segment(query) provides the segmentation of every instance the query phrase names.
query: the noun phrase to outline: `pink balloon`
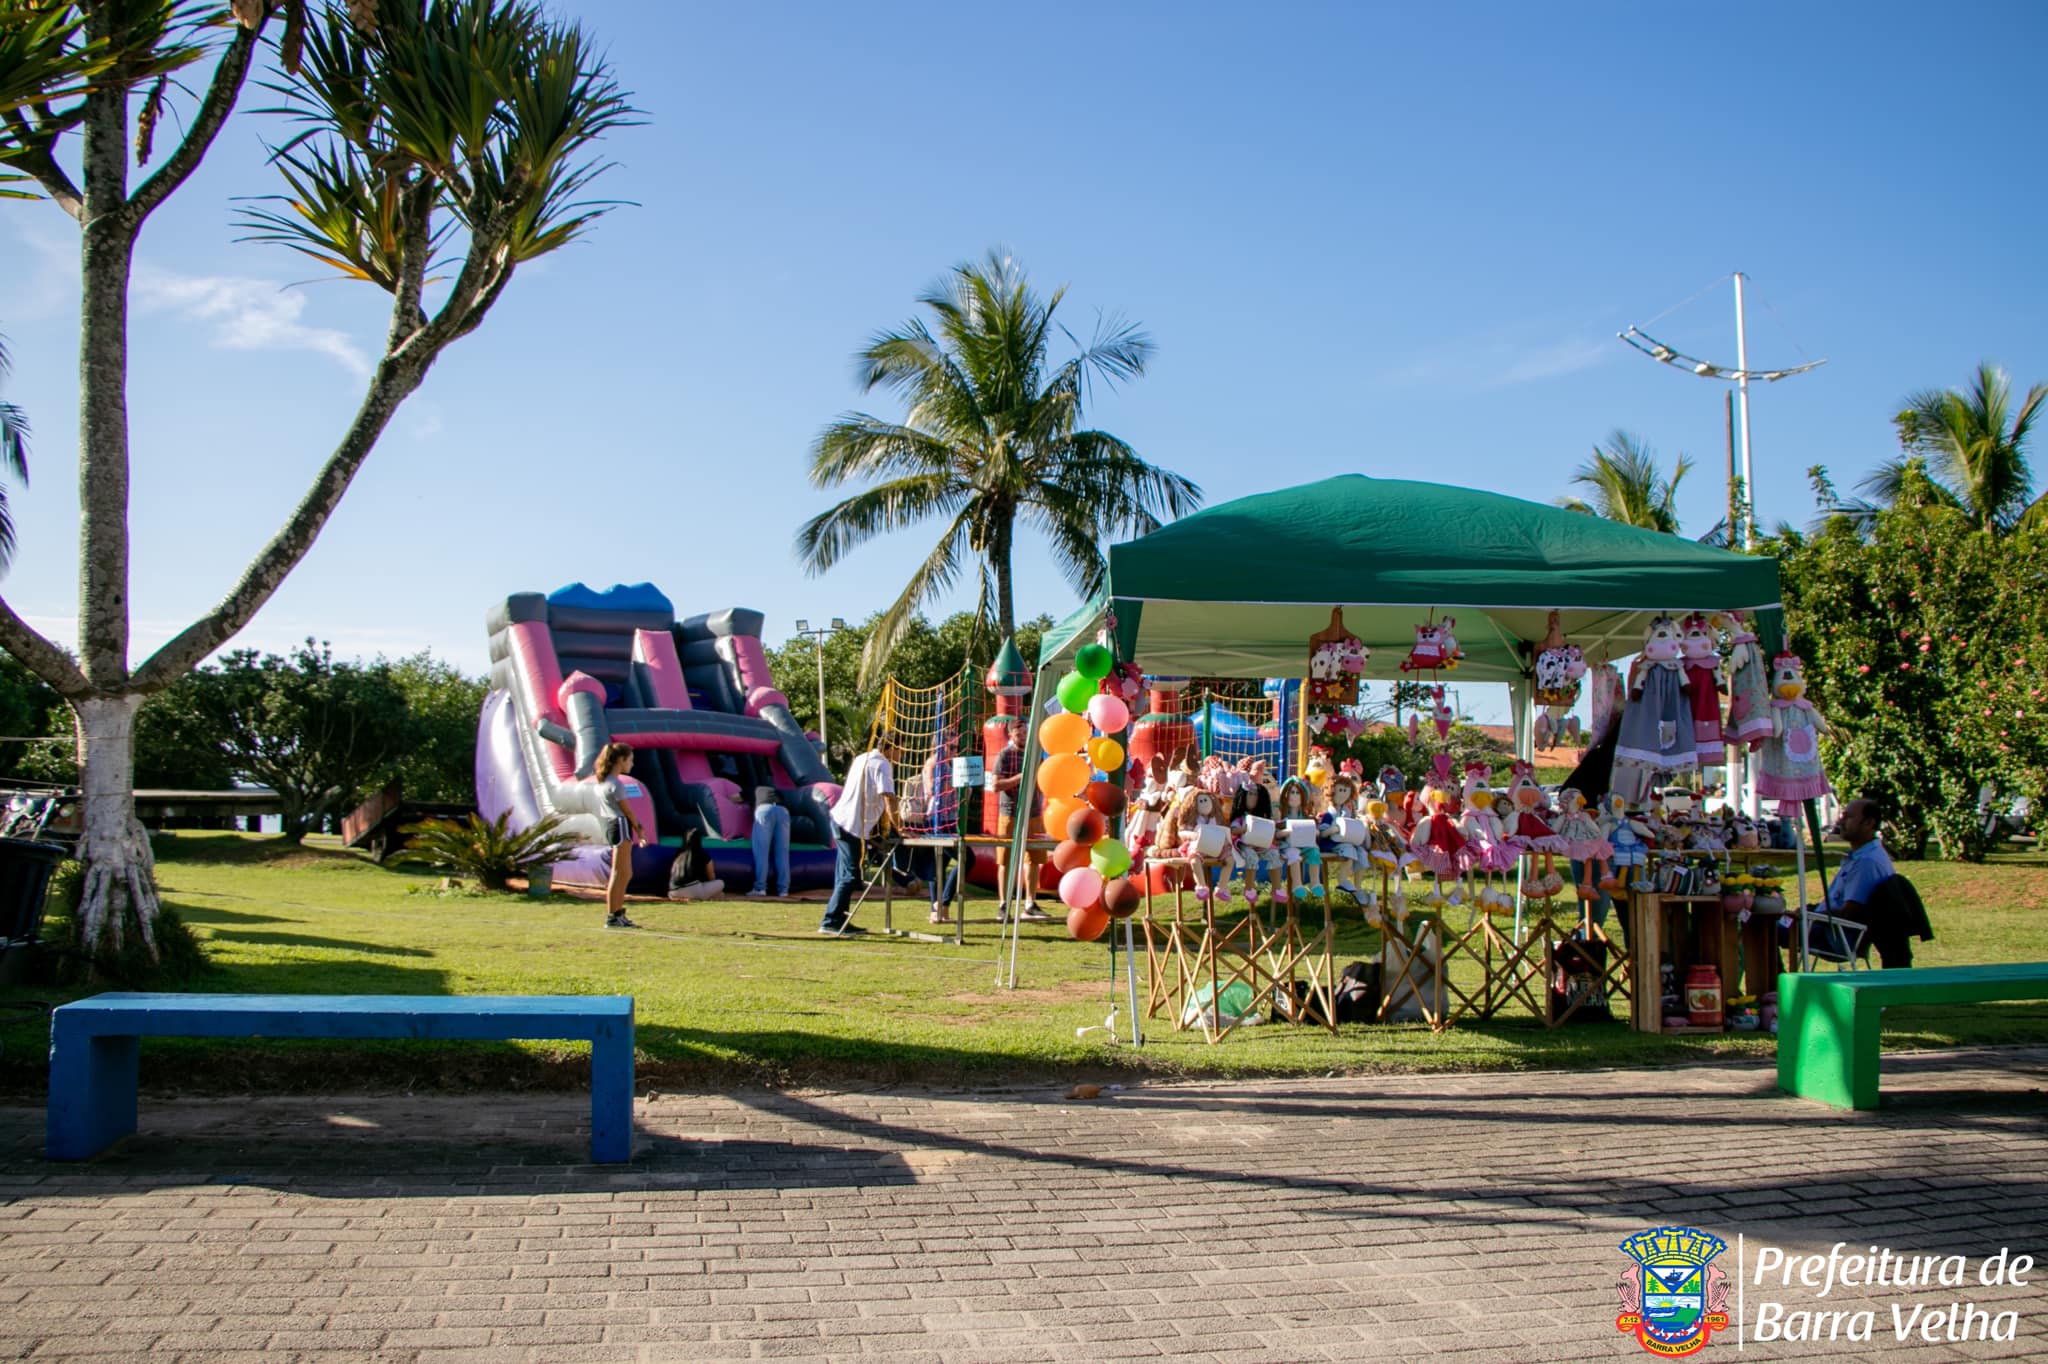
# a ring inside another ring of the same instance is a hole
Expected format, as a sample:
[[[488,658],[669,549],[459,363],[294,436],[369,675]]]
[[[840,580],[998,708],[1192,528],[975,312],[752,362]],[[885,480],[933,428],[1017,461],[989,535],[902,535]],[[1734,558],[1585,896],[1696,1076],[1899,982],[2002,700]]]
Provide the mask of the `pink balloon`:
[[[1086,711],[1088,720],[1097,730],[1106,735],[1113,735],[1121,732],[1128,726],[1130,719],[1128,707],[1120,698],[1104,693],[1099,693],[1089,701]]]
[[[1060,879],[1058,891],[1062,903],[1070,909],[1086,910],[1100,904],[1104,889],[1104,878],[1090,867],[1082,867],[1066,873]]]

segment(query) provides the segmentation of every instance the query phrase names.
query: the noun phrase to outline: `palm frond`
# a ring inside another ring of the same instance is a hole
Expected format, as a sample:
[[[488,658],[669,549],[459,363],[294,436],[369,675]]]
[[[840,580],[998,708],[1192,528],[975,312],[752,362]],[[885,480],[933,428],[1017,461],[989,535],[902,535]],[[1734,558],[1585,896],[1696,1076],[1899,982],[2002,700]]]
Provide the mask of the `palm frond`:
[[[958,514],[969,494],[943,474],[922,474],[894,480],[858,492],[803,524],[796,537],[797,554],[808,572],[815,577],[833,568],[846,553],[880,535],[908,529],[937,516]]]
[[[896,601],[873,624],[862,653],[857,685],[864,693],[878,687],[892,654],[907,634],[925,603],[957,582],[969,545],[974,507],[967,507],[958,512],[937,544],[917,568]]]
[[[812,449],[809,477],[814,487],[831,487],[856,478],[907,477],[940,473],[956,467],[956,447],[925,430],[862,413],[847,414],[821,432]]]

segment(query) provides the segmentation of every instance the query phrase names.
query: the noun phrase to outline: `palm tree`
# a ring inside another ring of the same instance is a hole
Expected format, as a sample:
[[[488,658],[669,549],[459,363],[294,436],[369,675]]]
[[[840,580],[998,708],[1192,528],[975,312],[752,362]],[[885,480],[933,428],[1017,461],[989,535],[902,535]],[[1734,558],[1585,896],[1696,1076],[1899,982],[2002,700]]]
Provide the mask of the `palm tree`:
[[[1615,430],[1604,447],[1595,445],[1592,459],[1577,470],[1571,482],[1591,489],[1592,502],[1573,497],[1558,498],[1557,506],[1675,535],[1681,529],[1674,501],[1677,487],[1693,464],[1689,457],[1681,452],[1668,480],[1661,472],[1654,451],[1638,437],[1624,430]]]
[[[26,488],[28,481],[27,453],[30,430],[26,416],[18,406],[10,402],[0,401],[0,469],[10,473]],[[4,486],[0,486],[0,574],[10,566],[16,542],[14,528]],[[3,342],[0,342],[0,380],[10,372],[11,362]]]
[[[975,558],[984,609],[993,595],[996,619],[1005,637],[1015,629],[1011,560],[1019,518],[1046,535],[1066,579],[1085,597],[1099,589],[1106,571],[1101,541],[1150,530],[1199,506],[1202,494],[1194,482],[1143,461],[1127,442],[1107,432],[1081,427],[1082,406],[1092,381],[1114,384],[1143,374],[1154,345],[1142,331],[1113,317],[1102,322],[1089,345],[1059,327],[1078,352],[1054,368],[1048,353],[1064,288],[1045,298],[1030,289],[1023,268],[998,248],[979,263],[961,263],[918,297],[937,329],[917,317],[875,336],[857,357],[857,378],[865,392],[883,388],[903,397],[909,412],[899,421],[854,411],[823,429],[812,448],[810,478],[821,489],[869,479],[872,484],[805,523],[795,541],[799,557],[812,576],[827,572],[851,550],[882,534],[941,519],[941,537],[872,632],[862,655],[861,687],[871,686],[922,605],[949,587]]]
[[[1981,362],[1967,390],[1926,390],[1910,395],[1894,420],[1902,455],[1883,464],[1858,485],[1874,502],[1885,507],[1903,505],[1902,497],[1920,488],[1908,475],[1908,464],[1921,459],[1934,487],[1933,500],[1965,510],[1988,533],[1998,534],[2037,516],[2042,502],[2029,503],[2032,482],[2026,447],[2032,424],[2048,392],[2048,384],[2033,385],[2014,411],[2010,376],[1988,362]]]

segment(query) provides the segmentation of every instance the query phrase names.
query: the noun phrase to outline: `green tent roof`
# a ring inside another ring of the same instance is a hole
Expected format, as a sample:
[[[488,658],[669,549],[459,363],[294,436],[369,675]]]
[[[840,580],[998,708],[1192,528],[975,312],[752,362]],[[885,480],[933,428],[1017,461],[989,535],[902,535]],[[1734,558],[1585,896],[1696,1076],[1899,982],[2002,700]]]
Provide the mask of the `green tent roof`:
[[[1345,624],[1373,650],[1368,676],[1394,677],[1413,640],[1413,627],[1431,613],[1454,615],[1466,663],[1439,680],[1509,681],[1523,676],[1552,609],[1560,610],[1566,635],[1593,657],[1633,654],[1649,617],[1660,611],[1731,608],[1774,612],[1779,603],[1777,563],[1563,509],[1479,490],[1353,474],[1220,504],[1110,549],[1106,593],[1047,634],[1041,665],[1069,652],[1107,613],[1115,616],[1119,653],[1152,671],[1217,676],[1298,676],[1305,670],[1308,637],[1328,625],[1330,606],[1344,606]]]

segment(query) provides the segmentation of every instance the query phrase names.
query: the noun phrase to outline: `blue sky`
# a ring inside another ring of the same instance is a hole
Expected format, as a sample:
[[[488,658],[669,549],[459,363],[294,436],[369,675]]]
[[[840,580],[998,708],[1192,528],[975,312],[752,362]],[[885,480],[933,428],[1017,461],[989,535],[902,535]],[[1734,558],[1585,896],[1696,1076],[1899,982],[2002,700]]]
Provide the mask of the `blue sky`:
[[[1984,4],[1935,19],[1923,6],[1678,6],[728,6],[590,0],[563,6],[604,39],[649,122],[613,139],[607,193],[635,201],[583,244],[523,272],[482,331],[455,346],[398,418],[313,552],[240,641],[272,649],[313,633],[344,654],[433,650],[481,670],[484,607],[511,590],[654,580],[687,612],[740,603],[763,609],[778,640],[798,617],[860,616],[889,602],[928,543],[915,535],[864,550],[824,580],[806,579],[789,549],[794,527],[832,499],[802,481],[807,445],[825,421],[858,404],[849,357],[870,332],[909,316],[917,291],[951,263],[1007,243],[1043,286],[1071,285],[1065,315],[1083,332],[1103,308],[1143,321],[1160,347],[1152,374],[1096,402],[1090,417],[1203,485],[1211,502],[1346,471],[1432,478],[1547,500],[1614,427],[1701,461],[1680,498],[1687,528],[1704,532],[1720,514],[1723,389],[1638,357],[1613,338],[1738,268],[1752,276],[1751,363],[1829,359],[1822,370],[1754,394],[1758,510],[1765,521],[1811,515],[1804,470],[1825,462],[1844,486],[1892,449],[1887,416],[1912,388],[1961,383],[1980,357],[2004,364],[2022,384],[2048,377],[2042,179],[2027,162],[2048,94],[1992,55],[2035,50],[2048,38],[2048,9]],[[346,423],[382,329],[384,296],[365,286],[318,282],[281,250],[233,243],[230,196],[270,192],[260,115],[241,114],[199,175],[148,229],[138,257],[133,376],[136,659],[212,603],[278,524]],[[12,494],[21,548],[0,593],[68,643],[75,607],[75,231],[47,204],[0,204],[0,323],[17,359],[9,393],[37,422],[32,489]],[[1733,295],[1725,282],[1651,329],[1682,350],[1733,362]],[[1063,614],[1073,595],[1029,539],[1019,560],[1021,606]],[[1256,576],[1255,552],[1217,570]]]

